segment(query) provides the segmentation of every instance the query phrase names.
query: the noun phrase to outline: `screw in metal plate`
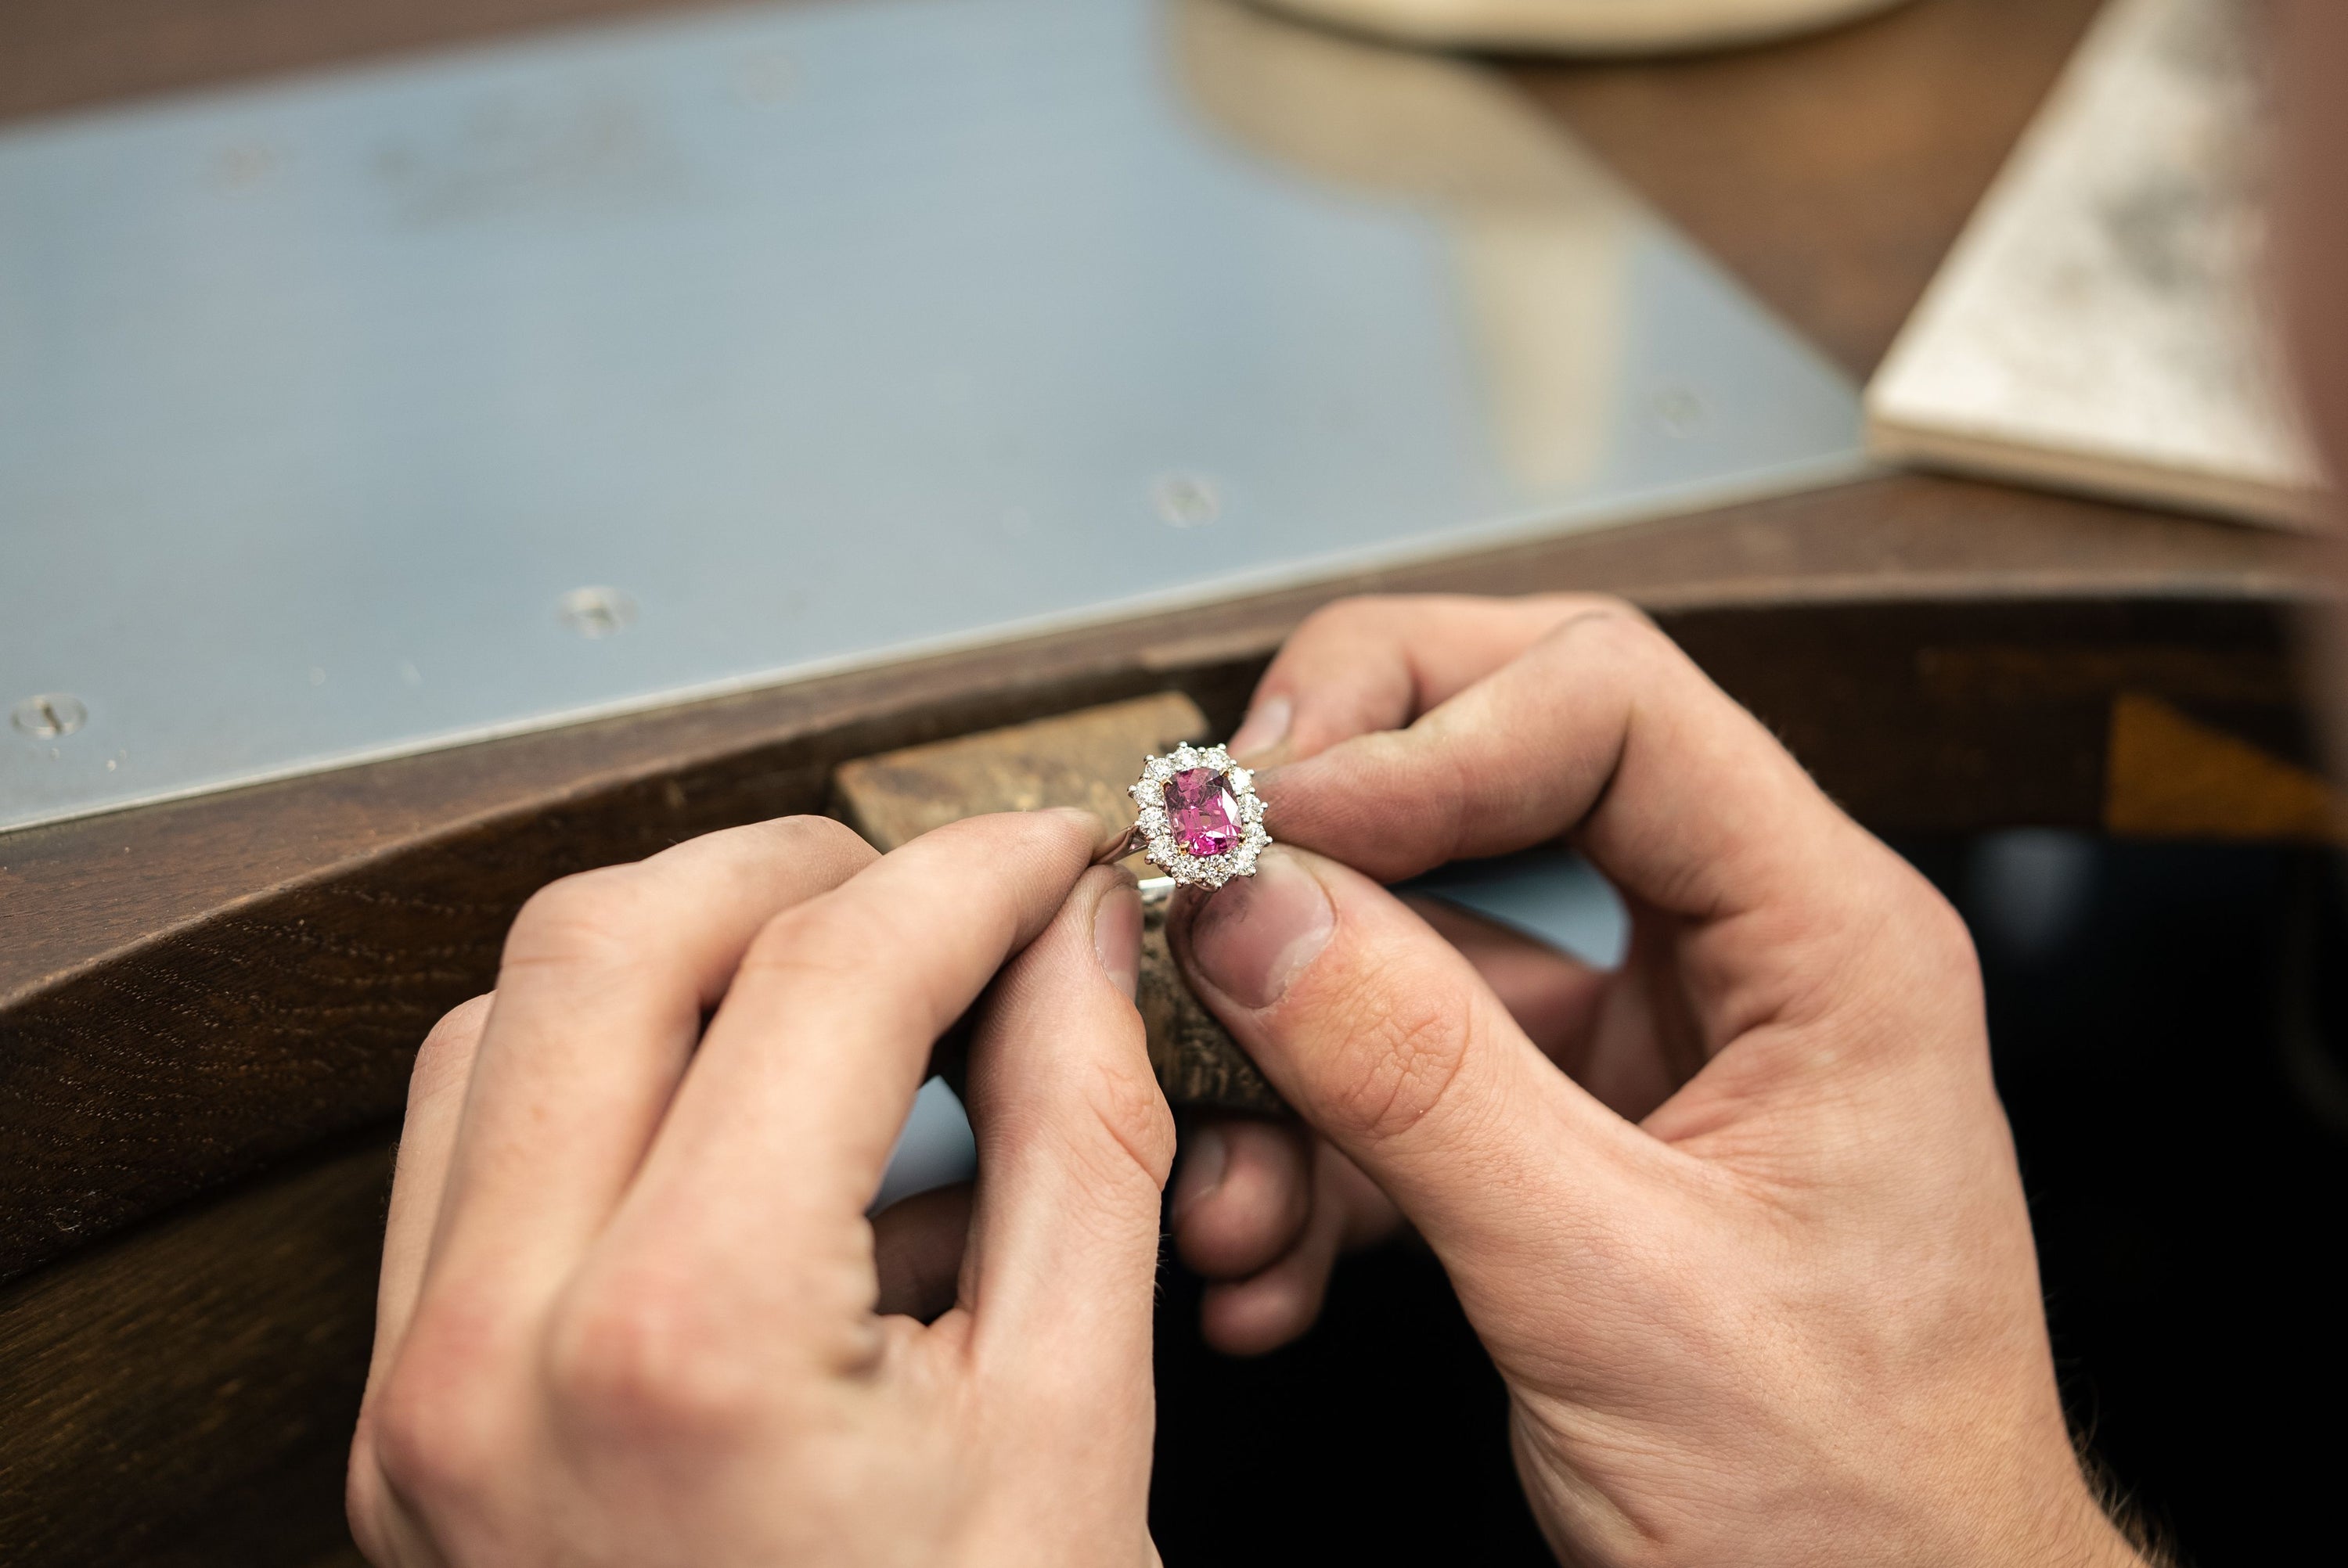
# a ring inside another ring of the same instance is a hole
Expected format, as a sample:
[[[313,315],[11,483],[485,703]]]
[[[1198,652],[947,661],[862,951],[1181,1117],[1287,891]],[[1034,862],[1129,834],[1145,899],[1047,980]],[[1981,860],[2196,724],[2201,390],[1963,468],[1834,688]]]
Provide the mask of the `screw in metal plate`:
[[[74,696],[64,693],[41,693],[23,700],[12,712],[12,723],[17,730],[38,739],[51,739],[69,734],[82,727],[88,716],[84,703]]]
[[[246,142],[229,146],[217,156],[216,170],[220,185],[232,191],[250,190],[266,181],[274,171],[278,161],[274,149],[263,142]]]
[[[1159,478],[1152,487],[1152,497],[1156,510],[1164,522],[1179,529],[1211,524],[1220,515],[1220,502],[1212,482],[1200,476],[1170,473]]]
[[[557,603],[558,619],[570,630],[582,638],[599,638],[617,633],[633,623],[637,611],[635,601],[623,591],[605,586],[587,586],[569,591]]]
[[[1702,399],[1691,390],[1682,387],[1670,387],[1656,395],[1653,406],[1656,418],[1667,434],[1679,437],[1691,436],[1704,422],[1706,411]]]

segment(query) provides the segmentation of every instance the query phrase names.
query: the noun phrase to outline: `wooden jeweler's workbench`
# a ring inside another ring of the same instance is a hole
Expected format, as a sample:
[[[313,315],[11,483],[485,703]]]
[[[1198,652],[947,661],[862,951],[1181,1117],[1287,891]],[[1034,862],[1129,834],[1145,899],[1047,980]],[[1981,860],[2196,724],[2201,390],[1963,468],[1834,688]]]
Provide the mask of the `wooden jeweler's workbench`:
[[[439,1012],[489,985],[503,930],[526,895],[559,874],[644,855],[686,835],[778,814],[827,810],[839,764],[895,748],[1159,691],[1185,692],[1220,733],[1235,722],[1262,662],[1303,614],[1350,591],[1602,589],[1640,602],[1864,822],[1882,831],[1956,832],[2025,824],[2181,837],[2317,839],[2332,819],[2297,695],[2293,626],[2319,592],[2309,544],[2285,534],[1932,477],[1887,475],[1703,513],[1479,552],[1168,614],[0,835],[0,1555],[22,1562],[307,1563],[343,1553],[340,1471],[367,1348],[387,1156],[414,1047]],[[1656,65],[1509,67],[1519,87],[1849,372],[1863,376],[1881,354],[2087,20],[2090,0],[1926,0],[1878,20],[1787,46]],[[21,118],[642,8],[620,0],[435,0],[394,8],[349,0],[133,1],[103,8],[37,0],[0,14],[0,116]]]

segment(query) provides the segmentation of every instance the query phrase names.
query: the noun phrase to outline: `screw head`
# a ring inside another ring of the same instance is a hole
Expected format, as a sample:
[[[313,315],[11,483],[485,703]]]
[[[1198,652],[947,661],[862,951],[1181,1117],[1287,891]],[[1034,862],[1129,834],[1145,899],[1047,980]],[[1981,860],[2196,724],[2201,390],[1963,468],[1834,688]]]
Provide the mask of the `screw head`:
[[[219,154],[216,168],[220,183],[228,190],[241,191],[256,188],[270,178],[278,161],[273,149],[263,142],[246,142],[229,146]]]
[[[67,693],[41,693],[27,698],[16,704],[11,715],[12,725],[21,732],[37,739],[52,739],[69,734],[82,727],[88,716],[83,702]]]
[[[1667,435],[1683,438],[1694,435],[1705,422],[1707,412],[1703,400],[1697,394],[1686,387],[1668,387],[1655,396],[1653,406],[1655,417]]]
[[[1220,515],[1220,502],[1212,482],[1201,477],[1185,474],[1169,474],[1159,478],[1152,487],[1152,497],[1158,514],[1164,522],[1179,529],[1212,524]]]
[[[558,601],[557,613],[563,625],[579,636],[592,639],[613,635],[626,629],[636,619],[636,602],[623,591],[605,586],[588,586],[569,591]]]

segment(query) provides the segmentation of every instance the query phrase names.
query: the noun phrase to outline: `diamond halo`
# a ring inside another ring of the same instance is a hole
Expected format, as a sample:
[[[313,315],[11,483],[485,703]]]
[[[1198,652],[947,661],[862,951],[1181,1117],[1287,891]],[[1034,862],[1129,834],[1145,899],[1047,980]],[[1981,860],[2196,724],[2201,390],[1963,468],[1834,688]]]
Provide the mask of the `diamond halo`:
[[[1140,777],[1128,791],[1140,811],[1135,832],[1148,860],[1177,884],[1212,891],[1235,877],[1253,876],[1261,852],[1274,842],[1262,822],[1266,804],[1254,790],[1252,771],[1234,763],[1222,743],[1202,748],[1184,743],[1167,754],[1148,756]],[[1212,840],[1216,830],[1191,833],[1188,843],[1168,806],[1167,790],[1177,775],[1205,769],[1216,775],[1233,805],[1228,822],[1234,840],[1216,853],[1200,854],[1190,845]]]

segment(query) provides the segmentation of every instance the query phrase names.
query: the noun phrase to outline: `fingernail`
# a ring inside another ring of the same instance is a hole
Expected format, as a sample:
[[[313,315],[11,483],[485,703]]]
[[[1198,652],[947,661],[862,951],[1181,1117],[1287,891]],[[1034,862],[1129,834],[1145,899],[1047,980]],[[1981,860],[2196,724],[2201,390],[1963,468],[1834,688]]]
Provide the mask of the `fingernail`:
[[[1142,908],[1138,888],[1131,874],[1117,869],[1115,882],[1099,897],[1093,914],[1093,938],[1096,953],[1106,973],[1130,1000],[1138,989],[1139,945],[1142,927]]]
[[[1178,1226],[1189,1211],[1212,1194],[1220,1185],[1229,1160],[1229,1140],[1221,1129],[1210,1125],[1195,1130],[1182,1143],[1182,1163],[1177,1177],[1171,1208],[1172,1219]]]
[[[1270,750],[1286,736],[1292,715],[1292,702],[1284,695],[1272,695],[1253,705],[1241,726],[1227,743],[1227,750],[1234,755],[1242,757]]]
[[[1254,1009],[1277,1003],[1293,979],[1323,949],[1334,927],[1334,910],[1318,880],[1292,854],[1276,847],[1264,855],[1254,876],[1231,881],[1204,903],[1193,919],[1189,944],[1192,961],[1201,979],[1232,1000]]]

